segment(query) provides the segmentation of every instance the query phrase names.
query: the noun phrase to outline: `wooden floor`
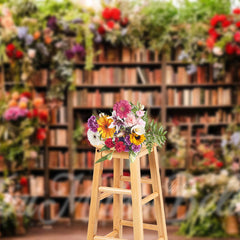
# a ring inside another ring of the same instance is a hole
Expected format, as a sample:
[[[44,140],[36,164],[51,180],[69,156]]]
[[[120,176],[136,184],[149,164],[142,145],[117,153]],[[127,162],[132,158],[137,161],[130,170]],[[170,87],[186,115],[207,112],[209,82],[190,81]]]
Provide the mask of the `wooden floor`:
[[[86,224],[82,224],[71,226],[67,226],[66,224],[64,225],[57,225],[55,226],[51,229],[45,229],[42,227],[33,227],[29,230],[27,235],[22,237],[7,238],[3,238],[1,239],[8,240],[86,240],[87,225]],[[179,236],[176,234],[177,230],[177,227],[173,226],[169,226],[168,229],[168,239],[171,240],[189,240],[189,238],[184,238],[186,237]],[[156,232],[152,231],[145,231],[145,240],[153,240],[157,239],[157,237]],[[102,224],[99,228],[99,235],[103,235],[109,233],[112,229],[108,226],[103,226]],[[127,239],[131,240],[133,239],[132,234],[132,232],[130,228],[124,228],[124,238]],[[202,238],[202,240],[210,240],[210,238]],[[192,238],[190,239],[201,240],[201,238]],[[229,238],[229,239],[234,240],[233,238]],[[223,239],[226,240],[227,238]]]

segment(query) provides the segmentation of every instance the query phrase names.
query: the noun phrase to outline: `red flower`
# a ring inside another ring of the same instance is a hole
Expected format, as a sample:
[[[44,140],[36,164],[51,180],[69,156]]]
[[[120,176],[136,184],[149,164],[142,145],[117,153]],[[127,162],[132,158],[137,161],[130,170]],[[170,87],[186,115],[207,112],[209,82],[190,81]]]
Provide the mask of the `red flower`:
[[[38,117],[38,110],[37,109],[33,109],[33,110],[28,112],[27,117],[31,119],[31,118],[35,118]]]
[[[15,53],[15,58],[17,59],[21,59],[23,56],[23,52],[19,50],[18,49]]]
[[[105,145],[109,148],[115,147],[114,146],[114,144],[111,138],[109,138],[105,141]]]
[[[111,19],[111,13],[112,15],[111,9],[107,7],[107,8],[104,9],[102,13],[103,18],[107,20]]]
[[[240,28],[240,22],[239,20],[236,24],[237,27]]]
[[[19,96],[21,97],[25,97],[29,99],[31,99],[32,96],[30,92],[24,92]]]
[[[234,40],[237,42],[240,42],[240,32],[236,32],[234,36]]]
[[[226,19],[226,21],[225,19],[222,23],[222,27],[224,28],[229,26],[233,23],[232,22]]]
[[[214,165],[217,165],[215,166],[219,168],[223,167],[223,163],[219,161]]]
[[[202,164],[205,166],[210,166],[212,164],[208,161],[206,161]]]
[[[120,23],[122,27],[126,27],[127,26],[129,21],[127,17],[123,17],[125,18],[122,18]]]
[[[235,8],[233,11],[234,14],[240,14],[240,8]]]
[[[236,46],[235,49],[237,55],[240,55],[240,47],[238,46]]]
[[[37,131],[37,139],[40,140],[44,140],[46,137],[46,129],[42,128],[39,128]]]
[[[103,25],[100,25],[98,28],[99,35],[100,34],[102,35],[105,34],[105,27],[104,29]]]
[[[121,16],[121,11],[117,8],[112,8],[111,11],[111,18],[116,21],[119,21]]]
[[[211,37],[215,40],[219,37],[219,35],[215,29],[214,28],[210,28],[208,32],[210,33],[208,34],[212,36]]]
[[[227,18],[225,15],[215,15],[210,21],[210,23],[212,27],[216,27],[216,26],[219,22],[223,22],[228,19]]]
[[[7,45],[6,48],[6,53],[9,58],[12,58],[14,53],[15,47],[15,45],[11,43]]]
[[[39,112],[39,117],[40,121],[45,122],[47,122],[48,118],[48,111],[46,110],[42,110],[40,111]]]
[[[114,22],[110,20],[110,21],[107,22],[107,26],[111,29],[113,29],[114,25]]]
[[[125,150],[125,146],[123,142],[121,141],[117,142],[116,141],[115,148],[118,153],[119,152],[123,152]]]
[[[19,182],[21,186],[27,186],[28,185],[28,181],[26,177],[21,177],[20,182]]]
[[[206,40],[206,44],[208,48],[212,49],[213,48],[215,43],[215,39],[212,37],[210,37]]]
[[[235,52],[236,48],[230,43],[228,43],[225,48],[226,53],[229,55],[233,55]]]
[[[209,158],[209,159],[214,157],[214,152],[213,151],[209,151],[203,154],[204,159],[205,158]]]

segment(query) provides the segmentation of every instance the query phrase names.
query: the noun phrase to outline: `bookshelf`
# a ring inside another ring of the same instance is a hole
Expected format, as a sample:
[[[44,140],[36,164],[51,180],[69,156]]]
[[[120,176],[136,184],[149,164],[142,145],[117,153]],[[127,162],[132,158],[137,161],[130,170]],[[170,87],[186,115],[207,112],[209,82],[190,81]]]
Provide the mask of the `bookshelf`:
[[[42,148],[43,156],[43,164],[38,169],[34,165],[28,175],[35,177],[42,176],[44,180],[44,196],[35,196],[30,193],[22,194],[24,198],[35,199],[42,215],[43,210],[38,205],[43,202],[48,203],[45,209],[45,219],[56,221],[87,221],[90,200],[91,180],[93,172],[93,164],[94,148],[86,144],[75,144],[73,140],[73,134],[76,127],[76,121],[81,120],[84,124],[93,113],[106,112],[111,110],[115,102],[123,98],[136,103],[140,99],[150,113],[152,118],[161,121],[166,128],[170,129],[176,120],[187,141],[187,154],[184,166],[177,168],[169,168],[160,163],[160,169],[168,223],[180,222],[184,217],[188,203],[182,196],[180,192],[170,192],[178,186],[184,184],[184,177],[179,173],[191,167],[190,147],[198,141],[219,143],[228,124],[235,120],[231,112],[235,105],[240,105],[240,82],[237,69],[232,67],[227,71],[226,78],[221,81],[215,81],[212,77],[212,67],[208,64],[198,67],[197,72],[194,76],[188,77],[186,70],[187,63],[169,60],[155,52],[122,48],[115,49],[108,46],[98,46],[104,51],[95,59],[93,71],[87,73],[84,69],[84,63],[78,62],[74,63],[75,90],[66,92],[66,99],[60,105],[49,110],[51,119],[47,126],[49,130],[47,138]],[[112,212],[112,198],[107,201],[103,201],[100,207],[100,221],[110,221]],[[34,89],[44,93],[48,89],[49,78],[47,69],[41,69],[36,78],[42,80]],[[106,161],[104,171],[104,179],[106,186],[110,185],[112,180],[111,174],[113,170],[111,162]],[[151,203],[144,208],[145,221],[151,222],[154,215]],[[131,217],[131,203],[129,198],[123,198],[126,205],[124,212],[126,219]],[[150,173],[146,159],[141,159],[142,175],[149,177]],[[9,89],[15,85],[5,81],[3,88]],[[129,174],[129,167],[126,161],[124,169],[124,174]],[[164,154],[165,148],[158,153],[160,157]],[[142,190],[147,194],[150,190],[146,187]],[[197,132],[201,132],[199,137],[195,137]],[[219,99],[223,94],[225,101]],[[193,96],[197,96],[194,101]],[[203,100],[207,97],[208,101]]]

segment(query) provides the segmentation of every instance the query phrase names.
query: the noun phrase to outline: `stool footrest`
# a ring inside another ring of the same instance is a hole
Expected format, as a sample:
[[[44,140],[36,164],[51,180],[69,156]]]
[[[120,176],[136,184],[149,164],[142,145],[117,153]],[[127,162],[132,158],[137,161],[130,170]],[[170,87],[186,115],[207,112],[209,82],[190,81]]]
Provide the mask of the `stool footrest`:
[[[104,236],[107,237],[116,237],[118,235],[118,231],[117,230],[113,230],[113,231],[106,235]]]
[[[141,183],[152,184],[152,179],[148,178],[150,179],[145,178],[141,178]],[[121,176],[120,179],[121,181],[130,182],[131,182],[131,178],[127,176]]]
[[[108,197],[112,196],[112,193],[105,192],[101,194],[100,193],[99,199],[100,201]]]
[[[94,240],[126,240],[128,239],[123,239],[111,237],[100,236],[96,236],[95,235]]]
[[[130,195],[132,194],[131,190],[119,188],[109,187],[99,187],[99,191],[101,192],[115,194],[121,194]]]
[[[153,193],[142,199],[142,205],[143,205],[158,197],[160,195],[156,192],[153,192]]]
[[[146,229],[156,231],[158,231],[158,226],[153,224],[151,224],[143,223],[143,228]],[[120,223],[122,226],[133,227],[133,221],[123,220],[122,219]]]

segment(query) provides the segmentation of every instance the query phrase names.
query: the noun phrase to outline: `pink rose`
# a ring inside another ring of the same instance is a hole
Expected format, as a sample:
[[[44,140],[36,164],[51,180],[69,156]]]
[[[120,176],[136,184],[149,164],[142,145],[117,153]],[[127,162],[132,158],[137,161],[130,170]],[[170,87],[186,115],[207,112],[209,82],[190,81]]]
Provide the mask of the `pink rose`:
[[[145,112],[145,111],[140,110],[136,112],[137,116],[139,117],[143,117]]]
[[[143,119],[139,118],[137,120],[137,124],[141,126],[145,127],[146,123]]]
[[[14,23],[12,18],[10,17],[3,17],[1,21],[1,25],[5,28],[9,30],[13,28],[14,27]]]
[[[135,115],[133,113],[129,113],[127,116],[126,121],[126,125],[130,127],[131,126],[135,125],[137,122]]]

